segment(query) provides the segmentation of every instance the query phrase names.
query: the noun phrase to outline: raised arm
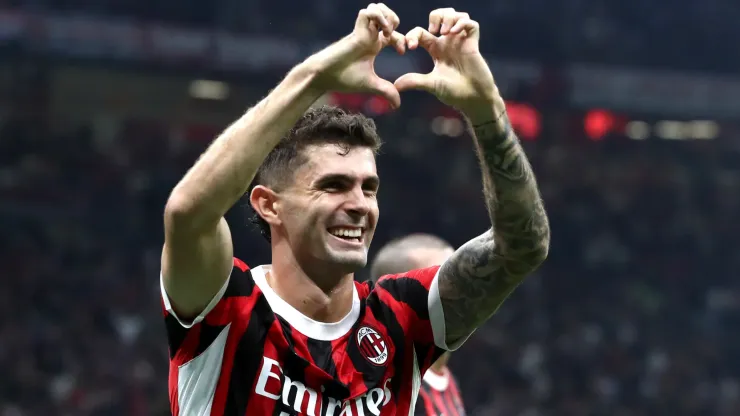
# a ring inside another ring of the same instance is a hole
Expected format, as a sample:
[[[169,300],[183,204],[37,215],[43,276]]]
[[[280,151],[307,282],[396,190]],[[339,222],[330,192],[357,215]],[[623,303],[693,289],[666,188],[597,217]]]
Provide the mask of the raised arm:
[[[399,90],[422,89],[433,93],[442,101],[459,109],[467,116],[472,128],[476,150],[482,170],[485,200],[493,227],[462,246],[447,260],[439,271],[438,286],[444,316],[446,343],[451,345],[468,335],[494,313],[513,290],[544,261],[548,254],[550,235],[549,224],[531,167],[506,115],[505,106],[486,63],[478,50],[479,26],[465,13],[457,12],[453,9],[437,9],[430,14],[429,29],[416,28],[407,34],[408,48],[413,49],[416,43],[428,50],[435,62],[435,69],[429,74],[407,74],[395,81]]]
[[[270,94],[225,130],[210,146],[173,190],[165,207],[165,240],[162,256],[162,276],[165,289],[174,309],[181,318],[193,318],[203,311],[228,278],[232,267],[233,250],[231,236],[224,215],[247,190],[259,167],[268,154],[308,108],[322,95],[329,90],[371,92],[383,95],[396,107],[401,103],[398,92],[390,82],[381,79],[373,72],[373,61],[378,52],[391,43],[401,54],[405,49],[403,36],[394,31],[399,22],[398,17],[386,6],[373,4],[360,11],[352,33],[309,58],[294,68]]]
[[[459,248],[440,270],[439,289],[445,316],[446,336],[449,344],[465,336],[491,316],[514,289],[546,259],[549,250],[550,230],[548,221],[532,170],[505,113],[491,114],[490,120],[473,125],[477,152],[482,170],[485,202],[492,222],[492,228]]]
[[[231,125],[216,139],[176,186],[173,190],[166,204],[164,216],[165,240],[162,256],[162,276],[164,285],[173,307],[181,317],[191,318],[203,311],[208,303],[224,284],[231,271],[233,251],[230,230],[223,216],[246,191],[263,159],[295,122],[319,96],[311,87],[313,74],[298,66],[264,99]]]

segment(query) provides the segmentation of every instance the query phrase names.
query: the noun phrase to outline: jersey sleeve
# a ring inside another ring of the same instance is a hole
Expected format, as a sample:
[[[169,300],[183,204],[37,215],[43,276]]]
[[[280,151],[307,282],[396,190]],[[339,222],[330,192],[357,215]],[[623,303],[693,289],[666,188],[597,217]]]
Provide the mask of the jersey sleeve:
[[[160,275],[161,304],[163,311],[168,342],[170,367],[168,385],[172,415],[206,414],[204,409],[208,409],[210,401],[203,398],[212,397],[220,380],[222,366],[233,353],[238,338],[237,331],[244,326],[244,320],[248,320],[251,313],[254,283],[247,265],[235,257],[232,271],[224,284],[201,313],[191,320],[183,319],[174,311]]]
[[[224,300],[224,296],[232,281],[232,275],[246,272],[250,269],[244,262],[237,258],[233,258],[233,264],[232,271],[218,292],[214,296],[202,312],[192,319],[183,319],[179,317],[172,307],[171,302],[164,286],[163,276],[160,271],[160,290],[163,308],[166,316],[171,316],[182,328],[189,329],[203,321],[207,315],[211,312]]]
[[[470,335],[465,336],[451,343],[447,343],[444,313],[441,302],[438,284],[440,266],[414,270],[405,273],[380,277],[377,284],[378,290],[387,292],[389,300],[398,304],[397,309],[403,312],[397,317],[399,321],[413,340],[416,351],[425,368],[445,351],[453,351],[461,347]],[[422,361],[422,356],[429,359]]]
[[[230,275],[202,312],[192,319],[183,319],[173,310],[171,302],[164,285],[161,273],[160,274],[160,284],[161,300],[168,340],[171,361],[182,365],[193,359],[215,342],[228,326],[239,317],[235,310],[234,303],[249,292],[253,283],[247,264],[234,257],[234,263]]]

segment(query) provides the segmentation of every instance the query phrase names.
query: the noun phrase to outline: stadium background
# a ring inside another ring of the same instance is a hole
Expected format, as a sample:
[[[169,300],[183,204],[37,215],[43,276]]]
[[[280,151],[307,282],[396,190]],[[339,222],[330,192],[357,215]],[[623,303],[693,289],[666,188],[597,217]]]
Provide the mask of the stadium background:
[[[482,45],[537,173],[553,226],[551,258],[451,360],[472,415],[504,416],[740,415],[739,230],[740,70],[740,4],[732,0],[498,0],[454,3],[482,23]],[[361,4],[355,1],[171,0],[0,0],[0,277],[0,415],[166,415],[166,342],[160,315],[157,284],[163,205],[170,189],[219,130],[267,92],[295,62],[348,31]],[[471,143],[457,114],[422,94],[404,94],[402,110],[388,114],[383,101],[362,95],[326,96],[325,100],[375,116],[387,144],[380,159],[382,220],[373,247],[412,231],[433,232],[459,245],[487,226]],[[243,206],[229,214],[238,255],[252,265],[270,261],[267,245],[247,226]],[[377,71],[390,79],[409,70],[428,70],[431,64],[421,51],[400,58],[386,51],[378,58]],[[427,12],[443,3],[409,1],[388,3],[401,17],[403,31],[425,24]]]

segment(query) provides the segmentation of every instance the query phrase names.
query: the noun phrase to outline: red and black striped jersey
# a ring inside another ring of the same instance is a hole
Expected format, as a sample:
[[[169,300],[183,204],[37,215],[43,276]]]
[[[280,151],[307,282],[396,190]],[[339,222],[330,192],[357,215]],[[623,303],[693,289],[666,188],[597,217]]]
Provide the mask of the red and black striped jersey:
[[[416,416],[464,416],[466,415],[462,399],[454,376],[446,368],[444,374],[438,374],[428,370],[424,375],[419,396],[419,403],[416,408]]]
[[[465,338],[450,346],[445,344],[445,328],[436,279],[439,266],[381,278],[378,283],[355,283],[352,310],[337,323],[320,323],[303,315],[278,296],[268,285],[265,275],[271,266],[261,266],[250,270],[242,261],[235,259],[231,276],[204,311],[191,322],[184,322],[174,314],[162,284],[163,306],[170,353],[169,393],[172,413],[176,416],[226,415],[231,416],[260,415],[360,416],[413,415],[421,382],[421,376],[444,351],[458,348]]]

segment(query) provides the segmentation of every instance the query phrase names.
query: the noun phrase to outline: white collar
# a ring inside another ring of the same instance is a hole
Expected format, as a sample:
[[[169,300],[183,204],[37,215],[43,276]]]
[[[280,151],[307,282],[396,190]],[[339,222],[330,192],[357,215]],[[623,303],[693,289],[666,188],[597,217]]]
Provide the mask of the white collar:
[[[284,300],[271,288],[266,279],[266,273],[271,270],[271,265],[262,265],[250,270],[255,283],[263,293],[273,312],[285,319],[291,326],[301,333],[311,338],[322,341],[333,341],[347,334],[360,316],[360,301],[356,286],[353,284],[353,301],[351,311],[337,322],[329,323],[316,321],[304,315]]]

